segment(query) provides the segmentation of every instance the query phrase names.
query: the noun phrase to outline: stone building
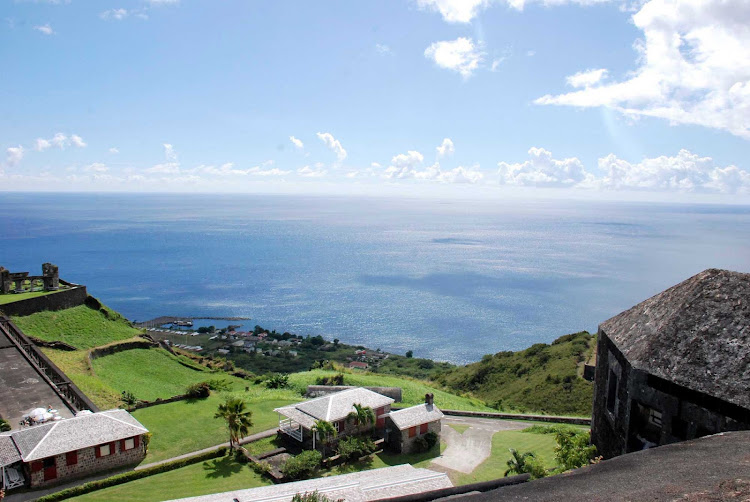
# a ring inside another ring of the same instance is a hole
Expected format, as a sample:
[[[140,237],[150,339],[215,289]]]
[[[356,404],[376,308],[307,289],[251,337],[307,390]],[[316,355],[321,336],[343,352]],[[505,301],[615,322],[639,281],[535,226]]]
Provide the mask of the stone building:
[[[431,393],[426,395],[424,404],[390,412],[386,419],[386,441],[391,448],[402,453],[411,453],[415,451],[415,441],[430,432],[437,434],[439,440],[441,429],[441,421],[444,415],[434,404],[434,397]]]
[[[0,434],[0,472],[6,486],[19,486],[18,480],[24,485],[34,488],[57,484],[96,473],[138,463],[146,457],[146,445],[142,437],[149,431],[126,411],[117,409],[96,413],[81,414],[76,417]]]
[[[389,412],[394,399],[361,387],[357,387],[327,395],[285,407],[274,409],[279,415],[279,430],[284,434],[308,447],[313,447],[313,431],[318,420],[330,422],[334,427],[339,438],[355,433],[372,431],[376,434],[382,434],[385,424],[385,417]],[[359,428],[346,417],[355,410],[354,404],[371,408],[375,414],[376,422],[364,428]],[[320,439],[316,437],[316,446]]]
[[[30,276],[28,272],[11,272],[0,265],[0,294],[7,294],[11,292],[22,293],[35,289],[35,283],[39,282],[44,291],[54,291],[59,289],[59,271],[56,265],[49,263],[42,264],[42,276]],[[28,288],[26,284],[27,280],[29,283]]]
[[[726,431],[750,429],[750,274],[709,269],[665,291],[602,323],[599,327],[591,437],[600,454],[607,458],[651,447],[700,437]]]

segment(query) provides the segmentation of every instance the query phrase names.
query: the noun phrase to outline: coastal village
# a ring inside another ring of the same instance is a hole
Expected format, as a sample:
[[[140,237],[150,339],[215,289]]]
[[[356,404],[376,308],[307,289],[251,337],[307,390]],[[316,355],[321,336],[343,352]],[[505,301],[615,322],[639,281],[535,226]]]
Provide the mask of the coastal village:
[[[378,372],[401,356],[327,340],[262,329],[240,330],[238,326],[192,329],[191,320],[181,318],[156,326],[134,325],[88,294],[85,286],[61,280],[57,266],[45,262],[40,276],[0,269],[0,500],[179,500],[242,502],[269,500],[436,500],[460,495],[469,500],[746,500],[750,495],[750,385],[750,274],[708,269],[603,322],[587,357],[574,348],[577,379],[590,388],[589,416],[569,416],[488,405],[478,398],[429,381]],[[265,359],[309,361],[314,353],[312,368],[283,374],[257,371]],[[548,345],[538,344],[522,353],[541,368],[550,367],[550,347],[577,343],[573,334]],[[573,381],[555,381],[548,372],[546,382],[570,393]],[[476,364],[487,370],[494,356]],[[337,362],[324,356],[335,353],[344,359]],[[529,369],[516,368],[518,380]],[[65,328],[73,315],[76,327]]]

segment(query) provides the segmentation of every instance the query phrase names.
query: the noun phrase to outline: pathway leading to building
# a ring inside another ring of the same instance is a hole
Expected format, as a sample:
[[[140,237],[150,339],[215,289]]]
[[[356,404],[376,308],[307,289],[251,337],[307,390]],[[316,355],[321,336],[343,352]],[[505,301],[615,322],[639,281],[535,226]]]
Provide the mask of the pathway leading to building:
[[[448,445],[442,455],[434,459],[428,467],[443,472],[447,469],[469,474],[491,455],[492,437],[498,431],[520,430],[529,427],[528,423],[503,420],[445,416],[442,423],[441,438]],[[454,429],[449,424],[469,426],[461,435]]]

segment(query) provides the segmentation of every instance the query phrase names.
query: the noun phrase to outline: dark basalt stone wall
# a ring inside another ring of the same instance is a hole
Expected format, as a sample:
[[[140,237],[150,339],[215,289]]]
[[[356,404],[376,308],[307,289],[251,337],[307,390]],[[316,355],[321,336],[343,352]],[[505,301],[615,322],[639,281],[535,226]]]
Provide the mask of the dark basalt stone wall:
[[[53,311],[66,309],[85,304],[88,295],[85,286],[78,286],[73,288],[42,296],[31,298],[10,303],[0,306],[0,310],[7,316],[24,316],[43,311]]]

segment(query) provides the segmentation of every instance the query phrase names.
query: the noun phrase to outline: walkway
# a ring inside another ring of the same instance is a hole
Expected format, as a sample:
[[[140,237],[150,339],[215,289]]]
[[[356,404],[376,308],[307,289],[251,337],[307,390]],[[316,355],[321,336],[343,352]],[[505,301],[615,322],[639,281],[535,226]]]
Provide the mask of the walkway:
[[[528,427],[529,423],[502,420],[444,416],[441,431],[441,439],[448,445],[442,455],[434,459],[429,466],[429,468],[443,472],[451,470],[469,474],[491,455],[492,437],[498,431],[520,430]],[[470,426],[461,435],[448,424]]]

